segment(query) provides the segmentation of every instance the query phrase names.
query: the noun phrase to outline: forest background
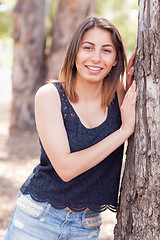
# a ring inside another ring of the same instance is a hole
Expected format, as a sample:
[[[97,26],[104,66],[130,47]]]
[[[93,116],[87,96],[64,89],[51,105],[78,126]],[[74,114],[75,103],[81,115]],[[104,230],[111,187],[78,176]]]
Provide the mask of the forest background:
[[[138,17],[138,0],[121,0],[120,2],[115,0],[97,0],[97,15],[107,18],[115,24],[119,30],[126,44],[128,51],[129,56],[134,50],[136,46],[137,37]],[[12,35],[13,31],[12,12],[17,0],[1,0],[0,3],[0,53],[1,51],[0,58],[0,68],[5,67],[12,67],[13,57],[13,40]],[[47,23],[47,28],[50,29],[52,24],[52,22],[55,16],[58,2],[58,0],[50,0],[50,17]],[[50,36],[48,35],[47,43],[48,47],[51,43]]]
[[[14,208],[16,195],[21,184],[26,178],[32,169],[38,161],[39,150],[36,133],[28,131],[15,133],[10,136],[9,128],[10,124],[10,108],[12,99],[11,90],[12,82],[11,84],[11,79],[13,60],[13,30],[12,11],[16,3],[16,0],[6,0],[0,1],[0,84],[0,141],[0,161],[1,165],[0,172],[0,210],[1,208],[0,217],[0,237],[3,237],[4,233],[5,232]],[[97,0],[97,15],[105,17],[114,23],[119,30],[126,44],[128,58],[136,47],[138,18],[138,1],[134,0],[121,0],[120,2],[116,0]],[[101,232],[101,238],[107,240],[113,239],[113,231],[116,220],[115,215],[107,211],[103,214],[104,222]],[[50,29],[57,10],[58,0],[50,0],[50,16],[47,23],[48,32]],[[46,47],[50,48],[51,42],[51,36],[48,34],[46,43]],[[33,144],[34,140],[37,145]],[[33,141],[30,141],[31,137]]]

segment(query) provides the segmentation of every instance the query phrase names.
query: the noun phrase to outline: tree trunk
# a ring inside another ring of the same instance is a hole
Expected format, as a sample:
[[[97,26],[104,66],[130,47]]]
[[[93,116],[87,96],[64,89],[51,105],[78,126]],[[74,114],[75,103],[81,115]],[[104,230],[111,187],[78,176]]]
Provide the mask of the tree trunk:
[[[52,78],[57,79],[59,74],[60,69],[63,62],[64,57],[66,50],[67,45],[75,29],[82,19],[88,16],[96,13],[96,0],[59,0],[59,3],[56,16],[54,22],[53,21],[52,38],[52,43],[49,60],[48,65],[48,78]]]
[[[35,127],[34,112],[34,99],[35,93],[39,87],[44,83],[47,70],[46,65],[49,71],[48,77],[57,78],[59,73],[60,68],[63,62],[64,54],[69,40],[72,33],[75,29],[81,19],[96,12],[96,0],[59,0],[58,10],[53,24],[52,35],[53,39],[50,54],[48,58],[47,65],[44,60],[46,33],[46,17],[48,13],[49,0],[17,0],[17,3],[13,12],[14,34],[14,55],[12,81],[12,97],[11,120],[10,128],[26,129]]]
[[[44,52],[46,31],[45,28],[45,24],[47,9],[47,0],[18,0],[13,13],[14,32],[13,36],[14,40],[14,59],[13,63],[12,86],[12,93],[13,97],[12,101],[11,122],[11,130],[13,127],[22,129],[31,128],[35,126],[34,115],[34,96],[37,89],[41,84],[44,79],[43,78]]]
[[[127,153],[125,170],[122,182],[119,210],[117,214],[117,224],[115,228],[115,240],[156,240],[160,239],[159,231],[160,221],[159,209],[160,203],[160,196],[158,191],[160,186],[159,176],[160,172],[159,168],[160,152],[160,80],[160,69],[159,65],[160,61],[160,0],[139,0],[139,26],[137,52],[135,66],[135,78],[137,82],[137,87],[138,95],[137,104],[136,127],[134,135],[130,138]]]

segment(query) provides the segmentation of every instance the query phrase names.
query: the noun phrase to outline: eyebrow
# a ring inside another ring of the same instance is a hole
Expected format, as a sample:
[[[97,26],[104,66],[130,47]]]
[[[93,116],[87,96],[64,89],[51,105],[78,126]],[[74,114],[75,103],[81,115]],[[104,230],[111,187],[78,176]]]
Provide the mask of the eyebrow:
[[[113,45],[111,44],[105,44],[101,46],[104,47],[112,47],[113,49]],[[86,43],[91,44],[93,46],[95,46],[95,44],[91,42],[87,41],[86,41],[82,43],[82,45]]]

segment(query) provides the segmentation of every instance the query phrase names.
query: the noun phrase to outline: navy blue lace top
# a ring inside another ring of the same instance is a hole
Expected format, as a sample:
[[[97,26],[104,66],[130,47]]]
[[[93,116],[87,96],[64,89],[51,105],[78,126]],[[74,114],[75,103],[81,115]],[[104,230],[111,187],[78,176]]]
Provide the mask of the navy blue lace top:
[[[24,194],[30,194],[33,199],[41,202],[46,201],[50,203],[54,207],[60,209],[67,207],[75,211],[81,211],[86,209],[87,207],[91,210],[98,212],[103,211],[108,208],[113,211],[116,211],[117,207],[117,200],[121,167],[123,151],[123,144],[96,166],[76,177],[68,182],[64,182],[58,175],[54,169],[40,141],[41,147],[40,165],[36,166],[31,175],[21,187],[21,192]],[[117,96],[116,94],[108,109],[108,115],[104,122],[98,126],[93,128],[86,128],[81,122],[79,118],[64,92],[61,83],[53,83],[58,90],[61,102],[61,110],[63,117],[64,123],[68,137],[71,152],[79,151],[89,147],[97,143],[121,127],[121,120]]]

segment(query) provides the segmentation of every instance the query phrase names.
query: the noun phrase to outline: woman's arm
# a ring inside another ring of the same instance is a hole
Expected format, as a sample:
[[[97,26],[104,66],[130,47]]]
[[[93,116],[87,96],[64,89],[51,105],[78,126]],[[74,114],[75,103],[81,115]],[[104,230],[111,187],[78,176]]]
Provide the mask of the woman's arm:
[[[44,148],[54,168],[60,177],[65,181],[69,181],[77,176],[93,167],[102,161],[106,157],[110,154],[124,142],[134,131],[135,119],[136,90],[135,82],[125,95],[123,103],[121,107],[122,120],[122,124],[121,128],[98,143],[93,146],[78,152],[71,153],[67,136],[62,117],[61,110],[61,105],[59,95],[57,90],[52,84],[48,84],[40,88],[37,93],[35,99],[35,114],[37,129]]]

